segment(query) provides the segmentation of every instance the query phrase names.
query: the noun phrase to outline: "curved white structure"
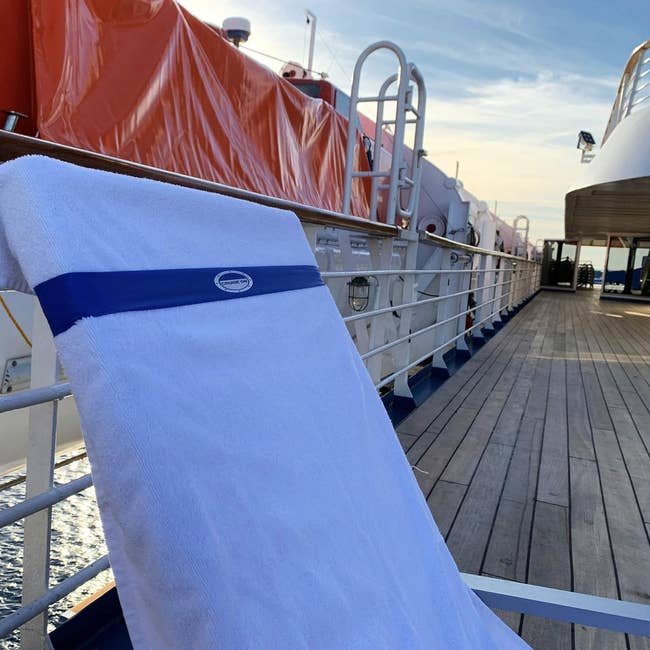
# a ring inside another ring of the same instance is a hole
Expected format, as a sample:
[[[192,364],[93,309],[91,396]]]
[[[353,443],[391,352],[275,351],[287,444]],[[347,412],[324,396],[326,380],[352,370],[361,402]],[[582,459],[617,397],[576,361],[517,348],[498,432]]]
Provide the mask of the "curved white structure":
[[[605,133],[601,149],[591,163],[585,166],[580,182],[566,195],[565,228],[567,238],[589,239],[596,244],[604,244],[609,234],[626,235],[650,233],[650,149],[647,145],[650,137],[650,39],[635,49],[626,65]]]

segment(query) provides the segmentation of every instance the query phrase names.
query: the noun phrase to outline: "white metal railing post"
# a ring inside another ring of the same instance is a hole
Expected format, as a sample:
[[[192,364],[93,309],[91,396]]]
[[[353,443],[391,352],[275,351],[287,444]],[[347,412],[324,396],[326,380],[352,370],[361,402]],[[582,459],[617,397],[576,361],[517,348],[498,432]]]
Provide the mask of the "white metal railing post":
[[[494,310],[494,303],[490,304],[491,299],[497,295],[495,293],[496,287],[489,286],[495,283],[493,269],[493,256],[485,254],[480,256],[478,269],[476,299],[479,306],[476,315],[476,319],[479,323],[485,321]],[[483,327],[478,332],[473,335],[479,338],[485,338],[483,331],[493,332],[493,327],[492,322],[486,321]]]
[[[29,440],[26,475],[26,498],[32,497],[52,488],[57,416],[57,401],[29,407]],[[22,604],[26,605],[48,591],[51,530],[51,506],[26,518],[24,525],[24,546]],[[31,375],[31,387],[36,388],[53,385],[57,378],[57,356],[51,331],[37,300],[34,311]],[[48,647],[47,630],[47,610],[26,623],[21,629],[21,649],[26,650],[43,650]]]
[[[467,316],[466,312],[469,308],[469,293],[466,293],[459,299],[457,307],[459,316],[458,317],[455,334],[460,334],[466,330]],[[460,274],[459,282],[455,291],[460,292],[469,292],[471,285],[471,279],[472,273]],[[465,335],[457,339],[455,344],[456,350],[464,352],[469,351]],[[472,264],[470,260],[468,270],[471,270]],[[466,264],[460,264],[462,267]]]
[[[443,346],[445,341],[449,340],[451,337],[448,333],[449,329],[449,325],[442,325],[435,330],[433,349],[437,351],[433,354],[432,363],[432,367],[440,369],[444,371],[448,371],[447,365],[444,359],[444,351]],[[447,250],[443,250],[439,278],[439,289],[438,294],[441,299],[455,291],[451,286],[453,275],[444,273],[444,270],[450,269],[451,265],[451,251]],[[452,314],[451,299],[443,300],[437,303],[436,318],[436,322],[446,321]]]
[[[516,275],[514,283],[513,294],[513,301],[512,308],[513,310],[517,308],[520,302],[521,287],[524,275],[523,263],[519,262],[521,263],[517,263],[516,271]]]
[[[393,239],[382,239],[381,241],[371,240],[368,245],[371,256],[372,266],[376,269],[390,269],[393,252]],[[371,319],[369,330],[369,346],[370,350],[385,342],[386,320],[391,316],[387,314],[381,314]],[[377,286],[375,290],[375,300],[373,310],[389,306],[390,296],[390,277],[381,275],[377,277]],[[382,365],[382,355],[376,355],[367,360],[366,366],[373,382],[377,383],[381,377]]]
[[[495,261],[493,257],[493,264],[495,265],[494,280],[493,284],[495,284],[493,297],[494,301],[491,306],[492,314],[490,321],[493,328],[494,328],[502,323],[501,312],[501,298],[503,291],[503,280],[504,274],[503,269],[504,263],[503,259],[497,257]]]
[[[407,304],[417,300],[418,279],[416,275],[404,275],[401,298],[402,304]],[[418,237],[416,233],[412,231],[402,233],[409,238],[404,265],[406,270],[415,269],[417,263]],[[408,383],[408,370],[395,379],[393,391],[395,396],[408,399],[413,399],[413,394]],[[396,366],[405,368],[409,365],[411,358],[411,348],[410,341],[408,340],[398,346],[394,357]],[[398,331],[398,338],[406,337],[411,331],[413,308],[401,310]]]
[[[503,268],[504,272],[503,275],[502,294],[500,304],[501,310],[501,314],[507,318],[509,314],[509,300],[513,277],[513,271],[510,260],[503,260]]]
[[[509,277],[506,278],[507,283],[507,292],[505,310],[509,315],[512,310],[513,302],[513,295],[517,274],[516,276],[517,271],[516,262],[509,260],[507,262],[510,268]]]

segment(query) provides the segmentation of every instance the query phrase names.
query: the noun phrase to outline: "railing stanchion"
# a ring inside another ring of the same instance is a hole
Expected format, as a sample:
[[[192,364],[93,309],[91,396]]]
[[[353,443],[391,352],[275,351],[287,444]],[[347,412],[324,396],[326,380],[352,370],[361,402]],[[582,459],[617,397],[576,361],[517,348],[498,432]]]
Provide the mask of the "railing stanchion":
[[[407,304],[417,300],[417,291],[418,281],[415,275],[405,275],[402,286],[401,304]],[[407,269],[415,268],[417,261],[418,240],[416,232],[406,230],[403,234],[408,238],[405,265]],[[412,392],[408,383],[409,374],[407,370],[395,379],[393,392],[396,397],[411,400],[414,405]],[[395,355],[395,362],[398,367],[407,367],[411,359],[411,348],[410,341],[406,341],[397,347]],[[398,330],[398,338],[404,337],[410,333],[413,313],[413,309],[406,309],[401,312]]]
[[[444,325],[436,329],[434,340],[434,351],[432,361],[432,367],[441,371],[448,374],[448,368],[444,358],[444,351],[442,347],[445,341],[452,337],[447,336],[448,326]],[[439,280],[439,297],[442,298],[454,292],[450,285],[451,279],[454,276],[450,274],[440,273]],[[450,299],[438,302],[435,319],[437,322],[445,320],[452,315],[451,310]],[[450,260],[451,256],[451,251],[444,250],[442,258],[441,269],[449,269],[451,264]]]
[[[30,407],[29,416],[29,439],[26,474],[26,497],[30,498],[50,489],[53,484],[54,461],[57,415],[57,401],[52,401]],[[51,529],[51,506],[26,518],[24,525],[24,548],[22,602],[25,606],[42,595],[49,589],[49,576]],[[52,335],[39,303],[35,301],[31,377],[31,388],[53,385],[57,378],[57,357]],[[44,650],[48,647],[46,610],[21,627],[21,649],[26,650]]]
[[[469,308],[469,293],[461,297],[458,302],[458,311],[459,315],[456,328],[456,334],[459,334],[465,331],[467,322],[467,316],[466,312]],[[456,291],[470,291],[471,287],[471,279],[472,273],[468,273],[460,275],[459,285]],[[467,343],[466,337],[464,336],[458,338],[455,346],[457,351],[468,353],[469,349]],[[470,260],[470,271],[471,269],[471,262]]]

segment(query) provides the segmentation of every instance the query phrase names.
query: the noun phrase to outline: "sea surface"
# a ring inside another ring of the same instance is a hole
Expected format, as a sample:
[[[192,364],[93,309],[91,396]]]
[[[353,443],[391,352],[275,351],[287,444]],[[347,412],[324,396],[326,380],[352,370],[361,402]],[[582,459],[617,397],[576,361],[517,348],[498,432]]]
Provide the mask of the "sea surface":
[[[52,528],[50,586],[54,585],[107,553],[103,533],[95,498],[93,487],[52,507]],[[20,605],[22,581],[22,562],[23,522],[21,521],[0,531],[0,618],[14,612]],[[58,603],[49,608],[48,631],[65,620],[65,612],[86,597],[94,593],[113,579],[111,570],[103,572]],[[89,461],[84,458],[55,470],[55,485],[61,485],[89,473]],[[19,503],[25,496],[25,483],[0,490],[0,509]],[[19,650],[19,631],[10,637],[0,640],[0,647],[4,650]],[[0,477],[0,487],[22,475],[14,474]],[[78,454],[78,450],[67,457],[72,457]]]

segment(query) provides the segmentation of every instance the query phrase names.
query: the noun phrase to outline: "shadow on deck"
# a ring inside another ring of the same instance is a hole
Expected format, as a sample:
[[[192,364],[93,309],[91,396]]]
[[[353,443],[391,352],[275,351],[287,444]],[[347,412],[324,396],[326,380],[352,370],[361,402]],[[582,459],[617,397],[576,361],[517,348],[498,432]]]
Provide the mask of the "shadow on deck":
[[[438,390],[397,427],[398,435],[435,519],[461,571],[492,576],[624,600],[650,604],[650,305],[599,300],[597,291],[574,294],[542,292]],[[650,638],[635,637],[500,611],[501,617],[536,649],[650,649]]]

